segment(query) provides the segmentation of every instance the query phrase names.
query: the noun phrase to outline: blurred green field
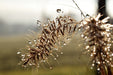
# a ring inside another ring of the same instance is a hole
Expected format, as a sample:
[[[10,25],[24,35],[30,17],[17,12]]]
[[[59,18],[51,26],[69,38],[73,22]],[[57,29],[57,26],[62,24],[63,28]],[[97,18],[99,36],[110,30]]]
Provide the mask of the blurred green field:
[[[67,66],[69,67],[65,66],[67,67],[57,67],[52,70],[47,69],[45,70],[40,69],[42,70],[38,69],[40,70],[25,71],[26,70],[17,71],[10,71],[4,72],[0,72],[0,75],[94,75],[93,71],[90,70],[84,66],[79,67],[75,67],[69,66],[71,67]]]
[[[82,44],[82,40],[78,40],[81,39],[78,35],[70,41],[72,42],[70,43],[66,46],[65,46],[60,50],[64,52],[62,56],[61,54],[60,56],[57,60],[58,62],[55,61],[51,59],[50,62],[51,62],[50,64],[54,66],[53,69],[54,70],[51,70],[48,68],[42,66],[42,68],[38,70],[38,72],[34,70],[26,69],[22,70],[24,69],[22,67],[17,65],[20,60],[19,54],[18,56],[16,53],[20,48],[24,48],[25,46],[25,36],[20,36],[4,37],[0,37],[0,75],[94,75],[93,71],[91,71],[88,63],[90,63],[87,61],[89,61],[87,56],[81,54],[81,50],[83,49],[83,45],[79,45]]]

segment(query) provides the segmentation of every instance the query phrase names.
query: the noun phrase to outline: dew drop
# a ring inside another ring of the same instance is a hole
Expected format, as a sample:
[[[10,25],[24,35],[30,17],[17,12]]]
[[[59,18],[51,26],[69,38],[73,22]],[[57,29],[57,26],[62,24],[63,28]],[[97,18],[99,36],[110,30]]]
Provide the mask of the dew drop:
[[[112,42],[113,44],[113,41],[111,41]]]
[[[30,54],[26,55],[29,57],[30,57]]]
[[[88,49],[89,47],[90,46],[86,46],[85,49]]]
[[[59,48],[55,48],[56,52],[58,49]]]
[[[38,26],[42,25],[41,24],[41,23],[38,19],[37,22]]]
[[[80,31],[82,29],[77,30]]]
[[[33,66],[31,65],[33,64],[29,63],[30,66]]]
[[[31,50],[31,48],[28,48],[28,50]]]
[[[109,61],[106,62],[109,63]]]
[[[50,67],[50,70],[54,69],[52,68],[54,67]]]
[[[98,63],[99,64],[100,64],[99,60]]]
[[[41,21],[37,20],[37,24],[41,23],[39,22]]]
[[[23,59],[22,57],[21,61],[25,61],[24,57]]]
[[[92,53],[95,55],[96,55],[96,52]]]
[[[40,56],[40,53],[37,54]]]
[[[41,62],[45,62],[45,60],[41,60]]]
[[[20,55],[23,57],[25,57],[25,54]]]
[[[65,43],[62,45],[66,45],[66,43]]]
[[[108,32],[111,30],[107,29],[105,30]]]
[[[104,55],[102,56],[106,57],[106,55]]]
[[[100,69],[101,68],[97,68],[98,72]]]
[[[56,60],[56,58],[53,59]]]
[[[63,54],[63,52],[60,53]]]
[[[109,59],[112,60],[112,58]]]
[[[89,52],[91,50],[86,50]]]
[[[92,57],[93,55],[94,54],[89,55]]]
[[[17,54],[20,54],[22,52],[17,52]]]
[[[110,56],[113,56],[113,52],[112,55]]]
[[[107,34],[106,33],[107,37],[111,36],[108,34]]]
[[[90,68],[93,69],[93,67]]]
[[[113,65],[110,66],[113,67]]]
[[[32,42],[30,41],[28,41],[28,44],[32,44]]]
[[[82,44],[77,45],[80,47],[81,45]]]
[[[36,66],[39,68],[40,66],[41,65]]]
[[[49,58],[46,57],[45,59],[47,60]]]
[[[45,60],[42,61],[45,62]]]
[[[22,65],[22,67],[26,68],[27,66],[26,65]]]
[[[61,12],[61,9],[58,9],[56,10],[58,14],[59,13]]]
[[[40,64],[37,64],[38,69],[40,66]]]
[[[107,51],[107,48],[103,49],[106,51]]]
[[[86,14],[86,17],[89,17],[89,14]]]
[[[59,57],[59,55],[56,55],[56,57]]]
[[[70,38],[67,38],[67,40],[70,40]]]
[[[95,60],[93,60],[93,63],[95,63]]]
[[[52,55],[52,53],[49,54]]]
[[[34,39],[34,42],[36,42],[36,39]]]
[[[91,65],[94,66],[94,64]]]
[[[107,56],[109,53],[110,52],[107,52]]]
[[[86,39],[87,39],[87,36],[83,37]]]
[[[105,64],[104,60],[103,63],[104,64]]]
[[[81,36],[82,37],[84,37],[83,33]]]
[[[37,46],[36,48],[38,49],[40,47]]]

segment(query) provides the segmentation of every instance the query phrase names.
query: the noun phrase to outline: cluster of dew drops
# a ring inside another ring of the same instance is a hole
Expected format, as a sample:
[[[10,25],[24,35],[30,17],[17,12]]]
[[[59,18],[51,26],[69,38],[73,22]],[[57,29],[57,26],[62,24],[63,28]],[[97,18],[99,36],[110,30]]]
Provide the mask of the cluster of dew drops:
[[[21,61],[25,61],[26,60],[26,56],[29,57],[30,57],[30,54],[26,54],[28,53],[24,54],[26,53],[22,50],[24,49],[20,49],[17,53],[19,55],[21,55]],[[47,58],[44,60],[43,58],[40,62],[40,63],[37,64],[37,68],[40,68],[40,64],[43,63],[47,63],[49,65],[49,69],[52,70],[54,68],[48,63],[50,62],[46,62],[46,59],[49,59]],[[61,51],[59,51],[60,53],[58,54],[59,53],[55,53],[55,54],[54,56],[51,52],[50,55],[51,56],[53,56],[53,58],[56,62],[57,60],[57,59],[59,56],[59,54],[64,55],[62,54],[65,54]],[[37,41],[39,40],[35,39],[32,41],[28,41],[28,45],[32,46],[33,48],[33,45],[37,43]],[[61,44],[62,43],[61,47],[63,47],[67,45],[64,41],[58,42]],[[40,27],[41,27],[41,23],[38,19],[37,21],[37,26]],[[55,10],[58,12],[56,13],[61,13],[62,15],[63,11],[60,9]],[[35,63],[28,63],[29,66],[31,66],[35,65]],[[54,48],[54,50],[58,51],[58,50],[60,48]],[[22,66],[26,68],[28,66],[26,65],[22,65]],[[70,41],[70,38],[67,37],[67,41]],[[21,63],[20,61],[19,65],[21,65]],[[29,50],[29,49],[28,48],[28,50]]]
[[[25,61],[26,59],[25,58],[26,54],[21,52],[23,51],[21,50],[22,51],[18,51],[17,54],[20,55],[21,55],[21,61]],[[54,56],[52,55],[54,54],[50,53],[51,56],[53,56],[53,58],[56,62],[57,60],[57,59],[59,56],[60,55],[56,53],[56,55]],[[47,61],[42,59],[40,62],[41,63],[46,63],[46,62]],[[50,63],[47,63],[50,67],[48,68],[51,70],[54,68],[48,64]],[[32,45],[33,42],[29,41],[28,40],[28,44],[31,45]],[[30,66],[36,65],[33,63],[29,63],[29,67]],[[68,44],[64,43],[61,47],[66,46]],[[60,54],[63,55],[64,54],[63,51],[60,51]],[[25,65],[23,65],[21,66],[26,68],[28,66]],[[58,51],[58,48],[54,48],[54,50]],[[38,64],[37,67],[38,69],[40,66],[40,64]],[[34,43],[36,43],[36,39],[34,39]],[[27,54],[28,57],[31,55]],[[46,59],[48,59],[47,57]],[[20,63],[19,65],[21,65]]]
[[[94,36],[90,37],[87,36],[92,35],[88,32],[93,31],[94,33],[96,32],[90,29],[89,31],[89,26],[90,24],[91,26],[90,21],[91,23],[90,18],[83,22],[83,27],[84,27],[87,29],[83,31],[87,33],[83,33],[82,32],[81,37],[84,38],[85,44],[84,42],[85,46],[86,55],[88,52],[90,56],[92,61],[92,63],[91,68],[92,70],[95,65],[96,62],[97,66],[101,64],[101,63],[105,65],[110,65],[112,68],[113,66],[112,60],[113,56],[113,51],[111,49],[111,44],[113,43],[111,35],[113,34],[111,32],[113,28],[113,25],[112,25],[108,23],[105,22],[108,22],[109,17],[104,18],[103,20],[99,20],[99,19],[101,15],[99,13],[96,18],[92,18],[95,20],[96,24],[91,24],[94,25],[99,28],[102,29],[99,31],[98,32],[101,32],[101,35],[98,35],[98,33],[96,33]],[[91,39],[97,37],[98,38],[99,37],[103,36],[102,37],[104,36],[104,39],[100,39],[101,43],[101,44],[105,44],[102,46],[102,50],[103,50],[101,53],[102,57],[102,61],[101,62],[98,56],[94,56],[97,55],[98,50],[95,48],[99,46],[95,46],[99,43],[94,43],[96,42]],[[104,23],[100,26],[97,24],[99,24],[99,22]],[[97,67],[97,70],[100,71],[100,67]],[[102,42],[104,41],[107,41],[107,43]],[[101,30],[103,29],[106,29],[102,31]],[[92,44],[93,42],[94,44],[95,45]]]
[[[21,55],[21,61],[25,61],[26,59],[25,58],[26,54],[24,52],[24,54],[20,51],[18,51],[17,54],[20,55]],[[46,63],[46,60],[47,59],[49,58],[46,58],[44,61],[43,58],[40,62],[40,63],[37,64],[37,68],[39,68],[41,63]],[[54,56],[52,55],[54,54],[50,53],[51,56],[53,56],[53,58],[56,62],[57,60],[57,59],[59,56],[60,55],[56,53],[56,55]],[[51,71],[53,69],[52,65],[51,67],[48,61],[47,65],[48,64],[50,67],[49,68]],[[33,42],[29,41],[28,40],[28,44],[31,45],[32,45]],[[33,63],[29,63],[29,67],[30,66],[36,65]],[[63,51],[60,51],[60,54],[63,55],[64,54]],[[25,65],[23,65],[21,66],[26,68],[28,66]],[[60,47],[66,46],[66,43],[65,43]],[[54,48],[54,50],[58,51],[58,48]],[[27,54],[28,57],[31,55]],[[36,42],[36,39],[33,41]],[[21,64],[22,63],[18,64],[21,65]]]

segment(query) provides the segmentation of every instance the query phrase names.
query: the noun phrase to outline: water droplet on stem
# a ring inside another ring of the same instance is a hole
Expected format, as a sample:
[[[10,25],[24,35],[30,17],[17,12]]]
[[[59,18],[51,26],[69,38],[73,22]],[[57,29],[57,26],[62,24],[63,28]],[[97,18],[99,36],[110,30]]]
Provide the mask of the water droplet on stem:
[[[17,52],[17,54],[20,54],[22,52]]]
[[[56,10],[58,14],[59,13],[61,12],[61,9],[58,9]]]
[[[54,69],[52,68],[54,67],[50,67],[50,70]]]

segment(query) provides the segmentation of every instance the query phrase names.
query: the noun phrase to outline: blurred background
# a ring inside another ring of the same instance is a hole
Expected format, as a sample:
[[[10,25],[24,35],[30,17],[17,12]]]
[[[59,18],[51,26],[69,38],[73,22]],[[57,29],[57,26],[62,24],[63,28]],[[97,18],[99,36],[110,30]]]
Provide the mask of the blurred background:
[[[57,16],[59,15],[56,11],[57,9],[61,9],[63,12],[63,14],[69,15],[73,17],[78,20],[82,19],[81,13],[80,12],[75,5],[72,0],[0,0],[0,75],[93,75],[94,73],[94,71],[90,70],[90,68],[87,56],[81,54],[81,52],[83,48],[82,44],[82,40],[80,40],[80,38],[79,34],[76,34],[75,38],[73,38],[71,43],[65,47],[61,48],[64,53],[58,58],[58,62],[51,60],[54,64],[52,65],[56,66],[52,69],[54,70],[50,70],[44,67],[42,69],[36,70],[24,69],[20,67],[22,66],[18,66],[20,59],[19,55],[17,55],[17,51],[20,49],[25,47],[26,42],[25,37],[26,39],[26,34],[30,34],[30,30],[38,31],[36,32],[40,31],[40,28],[38,28],[37,20],[39,20],[44,23],[46,22],[48,18],[53,19]],[[75,0],[81,9],[84,13],[84,14],[88,14],[92,16],[92,15],[96,15],[99,9],[98,8],[98,1],[101,1],[99,0]],[[110,21],[112,24],[113,12],[112,8],[113,6],[113,0],[104,0],[106,4],[106,15],[111,17],[111,21]]]

